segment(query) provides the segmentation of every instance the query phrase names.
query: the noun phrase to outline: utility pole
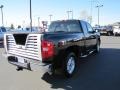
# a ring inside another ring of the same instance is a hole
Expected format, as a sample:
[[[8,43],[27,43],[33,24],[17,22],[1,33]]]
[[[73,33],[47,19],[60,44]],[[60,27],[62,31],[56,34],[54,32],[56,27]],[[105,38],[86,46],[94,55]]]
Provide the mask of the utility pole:
[[[31,0],[30,1],[30,27],[32,33],[32,9]]]
[[[25,26],[25,20],[23,20],[22,24],[22,28],[26,27]]]
[[[71,18],[69,17],[71,12],[72,18],[73,20],[73,11],[67,11],[68,17],[69,20]]]
[[[54,15],[51,14],[49,15],[50,19],[50,23],[51,23],[52,17]]]
[[[69,20],[69,11],[67,11],[68,18]]]
[[[90,0],[90,5],[91,3],[90,10],[90,24],[92,24],[93,20],[93,4],[95,3],[99,3],[99,1],[97,0]]]
[[[94,18],[92,18],[93,6],[93,2],[96,2],[92,0],[90,1],[91,3],[91,5],[90,16],[91,14],[90,19],[90,24],[92,24],[92,19]]]
[[[4,22],[3,13],[3,7],[5,6],[1,5],[0,8],[1,8],[2,20],[2,26],[4,26]]]
[[[38,17],[38,27],[40,27],[40,17]]]
[[[71,11],[72,13],[72,20],[73,18],[73,11]]]
[[[98,8],[98,24],[99,26],[99,22],[100,12],[100,8],[104,6],[102,5],[97,5],[96,8]]]

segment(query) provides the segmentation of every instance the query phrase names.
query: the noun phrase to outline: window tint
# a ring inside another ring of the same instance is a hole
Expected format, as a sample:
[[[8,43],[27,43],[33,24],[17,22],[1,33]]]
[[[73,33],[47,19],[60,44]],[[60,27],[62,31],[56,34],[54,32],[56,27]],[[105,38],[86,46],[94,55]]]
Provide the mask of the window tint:
[[[66,32],[67,30],[67,29],[64,24],[65,23],[57,22],[53,22],[50,26],[48,30],[50,32],[58,32],[62,31]]]
[[[87,26],[85,22],[81,21],[81,23],[84,33],[88,33],[88,31]]]
[[[55,28],[55,32],[57,32],[64,31],[64,32],[68,31],[65,25],[63,24],[58,24]]]
[[[93,29],[90,24],[87,23],[88,32],[92,32],[93,30]]]
[[[67,24],[67,28],[69,32],[82,32],[82,31],[80,27],[79,21],[73,21]]]
[[[75,20],[69,20],[67,21],[59,21],[53,22],[50,26],[48,30],[50,32],[81,32],[82,31],[80,27],[79,21]]]

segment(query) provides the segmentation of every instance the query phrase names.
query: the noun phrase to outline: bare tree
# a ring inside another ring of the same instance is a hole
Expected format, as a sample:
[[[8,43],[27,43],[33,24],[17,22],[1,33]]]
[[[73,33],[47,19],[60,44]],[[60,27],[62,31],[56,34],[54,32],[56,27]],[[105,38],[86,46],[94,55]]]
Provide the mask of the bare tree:
[[[90,22],[92,18],[93,17],[89,16],[87,11],[85,10],[84,10],[80,12],[80,19],[83,20]]]
[[[87,19],[88,14],[86,10],[84,10],[80,12],[80,19],[84,20],[88,20]]]
[[[14,25],[12,23],[10,27],[12,29],[14,29]]]

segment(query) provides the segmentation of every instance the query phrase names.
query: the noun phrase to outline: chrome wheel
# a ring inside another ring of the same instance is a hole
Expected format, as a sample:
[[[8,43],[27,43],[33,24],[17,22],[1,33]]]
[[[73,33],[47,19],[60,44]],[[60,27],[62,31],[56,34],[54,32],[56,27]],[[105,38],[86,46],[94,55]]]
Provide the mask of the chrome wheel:
[[[72,74],[75,68],[75,58],[71,56],[68,60],[67,65],[67,72],[70,74]]]
[[[62,64],[62,70],[64,75],[68,78],[72,77],[75,73],[77,69],[77,58],[75,54],[76,53],[71,52],[67,52],[65,56],[66,56],[64,59],[63,63]]]

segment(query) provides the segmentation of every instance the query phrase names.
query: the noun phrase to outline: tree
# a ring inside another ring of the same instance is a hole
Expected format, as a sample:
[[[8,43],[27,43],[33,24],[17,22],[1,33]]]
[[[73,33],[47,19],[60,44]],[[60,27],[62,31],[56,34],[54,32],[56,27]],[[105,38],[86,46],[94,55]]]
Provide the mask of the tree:
[[[90,24],[92,21],[92,16],[88,16],[87,20]]]
[[[22,28],[21,27],[21,25],[18,25],[18,29]]]
[[[12,23],[10,29],[14,29],[14,25]]]
[[[89,13],[85,10],[84,10],[80,12],[80,19],[90,22],[92,19],[92,17],[87,14]]]

